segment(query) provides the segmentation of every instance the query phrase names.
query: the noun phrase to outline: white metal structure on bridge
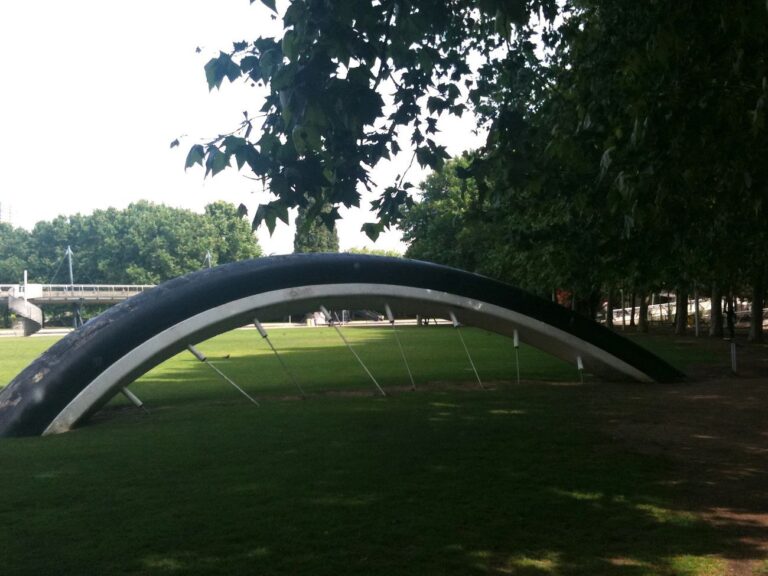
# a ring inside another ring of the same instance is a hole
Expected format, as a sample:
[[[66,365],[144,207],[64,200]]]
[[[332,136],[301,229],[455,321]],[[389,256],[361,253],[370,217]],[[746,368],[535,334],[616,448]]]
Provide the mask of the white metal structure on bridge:
[[[155,286],[152,285],[94,285],[71,284],[28,284],[0,285],[0,301],[7,301],[9,309],[15,314],[20,321],[19,327],[25,335],[30,335],[41,329],[43,322],[43,315],[40,306],[56,304],[81,304],[112,305],[127,299]]]

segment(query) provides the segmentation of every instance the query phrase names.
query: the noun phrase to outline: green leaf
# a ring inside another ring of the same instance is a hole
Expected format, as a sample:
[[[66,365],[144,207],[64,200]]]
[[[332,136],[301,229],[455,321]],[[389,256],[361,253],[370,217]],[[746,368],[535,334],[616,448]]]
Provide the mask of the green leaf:
[[[286,224],[289,224],[289,214],[287,205],[280,203],[275,206],[275,213],[278,218]]]
[[[276,175],[271,178],[270,183],[270,191],[277,196],[281,198],[286,196],[290,194],[291,190],[290,182],[282,175]]]
[[[292,143],[295,148],[297,153],[301,155],[306,151],[306,143],[305,139],[306,133],[303,126],[297,124],[294,127],[291,134]]]
[[[335,208],[329,211],[321,211],[319,215],[319,219],[325,227],[329,230],[333,230],[335,225],[336,220],[340,218],[339,211]]]
[[[271,49],[264,52],[259,59],[259,65],[261,70],[262,78],[265,82],[269,82],[271,78],[276,71],[281,55],[277,49]]]
[[[225,149],[228,154],[233,154],[240,148],[249,144],[244,138],[232,135],[231,135],[224,138],[222,145]]]
[[[271,236],[276,226],[276,221],[278,218],[287,224],[288,222],[288,208],[286,204],[279,200],[268,203],[259,205],[253,220],[253,229],[257,228],[262,222],[266,224]]]
[[[229,55],[221,51],[219,56],[208,61],[204,68],[208,85],[210,91],[214,88],[219,89],[225,77],[231,82],[237,79],[241,73],[240,67],[234,63]]]
[[[262,3],[276,13],[277,12],[275,0],[261,0]],[[252,4],[254,0],[251,0]]]
[[[457,165],[455,169],[455,173],[457,177],[461,180],[466,180],[472,177],[473,175],[470,169],[460,165]]]
[[[418,52],[417,57],[421,70],[428,74],[431,74],[434,67],[434,63],[428,51],[423,49]]]
[[[179,146],[180,142],[179,143],[179,139],[175,139],[170,143],[170,147],[171,149]]]
[[[261,138],[258,142],[262,153],[266,155],[274,155],[281,146],[280,140],[273,134],[267,132],[263,134]]]
[[[371,74],[367,67],[362,66],[358,66],[349,70],[347,76],[347,81],[352,84],[367,88],[371,77]]]
[[[436,162],[435,158],[431,151],[426,147],[419,147],[416,151],[416,155],[417,161],[421,167],[433,167]]]
[[[258,206],[252,225],[253,229],[256,229],[262,223],[266,224],[271,236],[274,231],[276,224],[276,218],[273,211],[270,208],[269,204],[263,204]]]
[[[245,57],[240,60],[240,69],[247,74],[254,82],[258,82],[262,80],[262,75],[261,68],[259,64],[259,58],[255,56],[251,55]]]
[[[446,105],[443,99],[434,96],[430,96],[427,101],[427,107],[430,113],[440,112],[445,109]]]
[[[243,154],[245,161],[256,175],[261,176],[266,175],[270,167],[270,163],[267,157],[257,151],[251,146],[241,149],[241,153]]]
[[[214,146],[210,146],[208,152],[205,165],[206,171],[206,176],[210,175],[214,176],[229,166],[229,156],[220,151],[219,149]]]
[[[185,163],[185,170],[191,167],[196,164],[203,165],[204,154],[205,152],[203,145],[193,145],[188,153]]]
[[[295,61],[298,55],[298,47],[297,36],[294,30],[287,30],[284,35],[281,43],[283,54],[290,60]]]
[[[378,238],[384,229],[384,225],[380,223],[366,223],[361,227],[361,231],[365,233],[371,240],[375,242]]]

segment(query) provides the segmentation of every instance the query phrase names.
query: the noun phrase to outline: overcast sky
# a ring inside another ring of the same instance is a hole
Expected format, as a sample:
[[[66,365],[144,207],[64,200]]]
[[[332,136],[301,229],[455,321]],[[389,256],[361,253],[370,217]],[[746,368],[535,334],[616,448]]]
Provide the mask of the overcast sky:
[[[190,145],[236,127],[244,110],[256,111],[261,107],[260,94],[244,84],[222,85],[222,90],[209,93],[203,70],[204,63],[220,49],[229,50],[233,41],[253,38],[279,29],[259,1],[250,6],[248,0],[134,0],[127,2],[38,0],[4,3],[0,27],[0,68],[3,74],[3,96],[0,105],[0,201],[3,221],[27,228],[61,214],[85,213],[112,206],[120,208],[140,199],[201,211],[204,205],[219,199],[247,205],[253,214],[258,204],[269,198],[260,185],[231,170],[205,180],[201,169],[183,170],[185,155]],[[374,219],[366,209],[373,196],[364,198],[364,210],[347,211],[339,226],[341,249],[372,245],[359,230],[362,223]],[[481,144],[481,139],[473,135],[471,118],[443,123],[442,141],[453,155]],[[264,229],[258,234],[265,253],[291,253],[294,230],[281,224],[271,238]],[[380,166],[373,179],[384,188],[407,163],[405,156],[394,166]],[[375,247],[403,250],[398,231],[383,236]],[[181,148],[169,149],[170,141],[183,135]],[[411,172],[416,182],[425,174],[417,169]]]

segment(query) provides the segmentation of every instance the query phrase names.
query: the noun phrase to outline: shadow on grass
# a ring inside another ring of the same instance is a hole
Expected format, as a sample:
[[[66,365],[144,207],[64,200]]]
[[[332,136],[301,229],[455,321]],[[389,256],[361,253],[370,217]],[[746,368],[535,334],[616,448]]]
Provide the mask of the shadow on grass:
[[[2,461],[14,463],[0,472],[5,491],[0,508],[0,536],[7,549],[0,562],[4,574],[73,573],[85,563],[96,574],[226,574],[248,572],[263,574],[460,574],[583,575],[719,574],[724,565],[716,557],[758,557],[758,549],[703,521],[683,505],[673,468],[657,457],[627,453],[599,432],[582,387],[524,385],[494,392],[430,392],[386,398],[317,398],[305,403],[275,402],[257,411],[241,405],[212,406],[190,405],[159,413],[136,426],[129,420],[115,421],[55,438],[27,440],[0,445]],[[26,537],[47,544],[45,556],[24,543]]]
[[[490,392],[427,388],[423,382],[454,380],[472,382],[464,354],[451,328],[429,329],[429,341],[417,329],[401,334],[421,390],[379,399],[367,377],[332,331],[318,331],[298,346],[273,335],[290,368],[313,395],[307,402],[282,402],[278,396],[295,393],[278,364],[254,332],[201,344],[200,348],[241,386],[268,399],[258,411],[192,356],[179,356],[133,385],[154,412],[148,417],[120,410],[101,423],[58,437],[0,442],[0,543],[1,574],[314,574],[431,574],[608,575],[724,575],[727,559],[764,559],[765,526],[744,515],[762,511],[736,499],[731,507],[742,514],[713,516],[723,498],[697,498],[691,477],[666,458],[664,430],[657,430],[660,449],[639,453],[625,442],[632,431],[604,425],[613,419],[630,427],[640,416],[652,418],[686,389],[619,386],[506,385]],[[386,332],[359,334],[345,332],[385,388],[409,383],[396,346]],[[464,334],[483,378],[513,381],[514,358],[508,341],[469,330]],[[573,369],[528,349],[522,354],[524,378],[539,374],[567,380]],[[694,462],[702,443],[713,442],[689,421],[681,432],[701,484],[725,481]],[[689,416],[715,428],[722,406],[700,407],[712,393],[689,397]],[[732,470],[748,471],[737,462],[763,444],[752,435],[742,451],[731,453]],[[760,476],[753,471],[752,482],[724,484],[726,491],[756,488]],[[368,390],[370,397],[322,395],[326,390]],[[732,418],[744,413],[752,396],[745,395],[742,404],[734,403]],[[652,425],[635,432],[653,446]]]

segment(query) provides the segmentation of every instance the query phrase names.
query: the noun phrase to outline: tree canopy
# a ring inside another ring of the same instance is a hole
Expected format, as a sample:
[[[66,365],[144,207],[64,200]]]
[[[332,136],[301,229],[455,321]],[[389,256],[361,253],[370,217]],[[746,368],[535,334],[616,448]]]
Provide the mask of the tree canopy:
[[[400,151],[398,136],[410,130],[414,158],[423,166],[439,167],[448,157],[444,147],[436,143],[437,117],[444,112],[460,115],[467,109],[466,92],[479,113],[490,115],[497,105],[493,100],[495,70],[507,59],[515,25],[529,35],[529,12],[555,17],[557,0],[337,0],[329,10],[327,3],[314,0],[292,0],[282,17],[284,31],[281,37],[260,37],[253,41],[240,41],[208,62],[204,68],[210,89],[219,88],[225,79],[231,81],[242,79],[255,85],[267,85],[269,93],[259,114],[246,111],[240,129],[190,148],[185,166],[204,165],[206,175],[215,175],[233,163],[264,179],[276,199],[257,208],[253,225],[265,222],[272,230],[278,217],[288,223],[288,208],[308,208],[311,217],[320,216],[322,207],[332,207],[322,218],[329,225],[339,217],[338,206],[359,206],[362,187],[371,189],[370,168]],[[374,204],[379,220],[363,227],[372,238],[399,219],[402,207],[411,203],[410,184],[401,177],[386,187]],[[469,52],[481,53],[488,65],[477,78],[466,60]],[[262,2],[274,11],[274,2],[266,0]]]
[[[70,245],[74,253],[74,274],[76,283],[155,284],[201,268],[206,264],[206,254],[210,252],[212,265],[260,256],[262,251],[247,222],[239,215],[236,206],[223,202],[217,202],[207,205],[203,214],[142,201],[130,205],[124,210],[113,209],[97,210],[89,215],[60,216],[52,221],[39,221],[31,232],[0,224],[0,279],[5,282],[18,282],[25,269],[29,271],[29,281],[41,283],[69,283],[66,267],[62,265],[65,248]]]
[[[710,286],[713,294],[752,287],[754,302],[763,302],[768,266],[768,177],[766,119],[768,92],[768,6],[759,0],[654,2],[575,0],[339,0],[332,5],[316,0],[292,0],[282,17],[283,31],[279,37],[239,42],[209,61],[205,69],[210,89],[238,79],[268,87],[267,100],[258,115],[248,112],[238,130],[189,149],[186,165],[202,164],[211,176],[233,163],[264,180],[276,199],[257,208],[253,225],[265,221],[270,228],[297,206],[330,225],[339,215],[337,207],[359,205],[361,189],[372,188],[370,168],[401,151],[398,138],[409,132],[414,160],[439,172],[424,188],[425,202],[443,216],[429,217],[429,207],[414,207],[414,187],[400,174],[373,203],[378,220],[363,227],[373,239],[385,228],[403,221],[415,254],[439,254],[415,231],[428,229],[432,239],[442,234],[443,254],[471,268],[491,271],[542,291],[564,286],[591,299],[602,289],[620,284],[641,292],[664,286],[685,296],[694,284]],[[451,167],[462,185],[443,169],[448,154],[435,140],[441,114],[462,114],[469,108],[488,129],[487,143],[468,162]],[[480,62],[474,70],[467,62],[470,54]],[[261,2],[274,12],[274,1]]]

